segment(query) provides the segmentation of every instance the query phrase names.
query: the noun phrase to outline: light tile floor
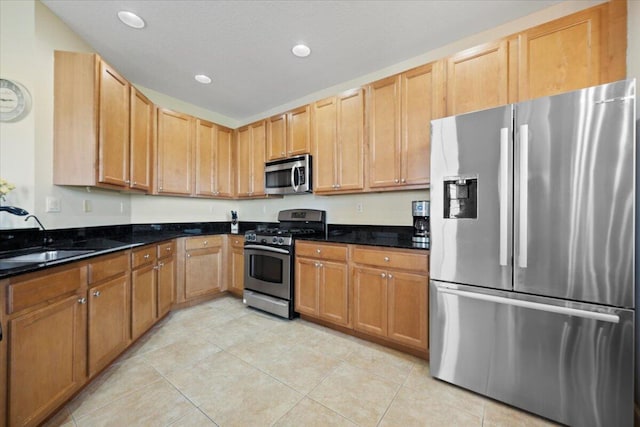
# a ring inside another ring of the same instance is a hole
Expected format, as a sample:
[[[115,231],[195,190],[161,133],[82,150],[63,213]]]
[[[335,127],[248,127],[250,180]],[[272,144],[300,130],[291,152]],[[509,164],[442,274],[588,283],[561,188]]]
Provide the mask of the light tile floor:
[[[174,312],[158,324],[49,421],[50,426],[302,426],[544,426],[553,425],[544,420],[431,378],[426,361],[298,319],[287,321],[244,307],[239,299],[224,297],[194,307]]]

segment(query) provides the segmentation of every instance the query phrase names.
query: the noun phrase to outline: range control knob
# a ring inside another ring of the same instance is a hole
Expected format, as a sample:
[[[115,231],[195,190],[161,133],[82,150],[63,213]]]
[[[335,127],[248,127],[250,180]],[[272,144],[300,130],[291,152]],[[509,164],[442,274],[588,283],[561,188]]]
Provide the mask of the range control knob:
[[[278,242],[278,238],[274,236],[272,239],[272,243],[276,244]]]
[[[281,237],[279,238],[278,239],[278,244],[282,244],[281,245],[284,243],[284,239]]]

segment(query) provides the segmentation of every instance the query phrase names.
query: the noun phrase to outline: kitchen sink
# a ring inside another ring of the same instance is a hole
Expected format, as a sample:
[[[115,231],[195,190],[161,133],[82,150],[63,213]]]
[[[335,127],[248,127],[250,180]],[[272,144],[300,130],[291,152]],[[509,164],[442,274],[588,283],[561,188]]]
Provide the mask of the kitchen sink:
[[[10,268],[25,264],[40,263],[45,263],[82,255],[96,251],[93,250],[46,250],[23,255],[22,255],[0,259],[0,268]]]

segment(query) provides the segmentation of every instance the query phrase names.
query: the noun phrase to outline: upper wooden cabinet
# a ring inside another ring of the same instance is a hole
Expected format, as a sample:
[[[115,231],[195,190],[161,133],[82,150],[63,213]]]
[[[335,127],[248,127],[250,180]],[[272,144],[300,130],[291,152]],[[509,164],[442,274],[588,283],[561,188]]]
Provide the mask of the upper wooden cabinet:
[[[216,126],[216,166],[215,175],[214,196],[219,197],[231,198],[234,195],[233,186],[234,166],[233,168],[233,131],[228,128],[220,126]]]
[[[156,168],[157,184],[157,192],[161,194],[191,195],[193,188],[193,175],[194,117],[166,109],[158,109],[157,124],[157,164]]]
[[[515,78],[509,74],[509,44],[507,40],[488,43],[463,51],[447,59],[447,115],[455,115],[505,104],[509,103],[509,78]]]
[[[441,116],[443,111],[443,93],[442,62],[434,62],[373,83],[368,86],[368,91],[369,171],[368,187],[372,189],[422,188],[429,184],[430,140],[430,120]]]
[[[364,89],[356,89],[342,93],[338,96],[325,99],[313,104],[312,125],[312,148],[314,167],[314,192],[319,194],[361,191],[364,187]]]
[[[310,153],[311,149],[311,119],[310,106],[306,105],[280,115],[268,119],[267,124],[267,160],[275,160],[297,155]]]
[[[264,190],[265,143],[266,131],[266,121],[260,121],[244,127],[237,130],[237,163],[236,186],[236,195],[239,197],[259,197],[265,195]]]
[[[215,124],[201,119],[196,119],[195,159],[195,195],[200,196],[215,196],[215,187],[217,163],[217,146],[216,148],[217,129]]]
[[[152,141],[152,104],[138,92],[133,89],[129,83],[97,55],[71,52],[56,51],[54,59],[54,185],[69,185],[94,186],[121,190],[128,189],[149,191],[149,160]]]

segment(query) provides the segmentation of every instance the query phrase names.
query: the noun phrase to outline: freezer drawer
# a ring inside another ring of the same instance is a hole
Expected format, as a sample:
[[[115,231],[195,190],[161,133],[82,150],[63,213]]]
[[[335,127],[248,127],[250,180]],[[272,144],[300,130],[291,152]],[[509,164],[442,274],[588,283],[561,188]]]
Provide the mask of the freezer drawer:
[[[633,411],[633,333],[634,311],[486,289],[431,281],[430,286],[430,368],[432,376],[568,425],[593,426],[631,426]]]

